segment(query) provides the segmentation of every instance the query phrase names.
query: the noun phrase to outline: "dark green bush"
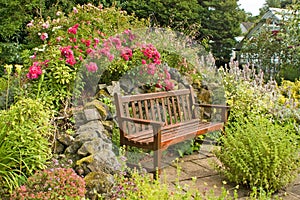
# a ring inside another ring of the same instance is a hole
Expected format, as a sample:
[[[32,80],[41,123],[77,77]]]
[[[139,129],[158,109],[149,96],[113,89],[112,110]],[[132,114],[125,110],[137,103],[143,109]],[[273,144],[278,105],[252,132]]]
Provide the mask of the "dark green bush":
[[[222,137],[222,141],[223,145],[221,150],[215,152],[217,158],[221,161],[222,165],[219,169],[229,180],[237,183],[238,184],[245,184],[253,188],[259,188],[272,193],[287,185],[289,183],[296,177],[299,166],[299,138],[292,124],[287,124],[283,126],[267,118],[260,115],[255,115],[235,121],[229,124],[226,130],[226,135]]]
[[[51,157],[51,146],[49,142],[49,137],[51,132],[50,119],[50,113],[45,110],[39,101],[30,99],[21,99],[8,110],[4,110],[0,112],[1,121],[0,122],[0,188],[4,189],[5,188],[11,190],[25,181],[27,177],[33,174],[35,170],[42,169],[45,167],[46,161]],[[5,192],[0,189],[0,193]]]

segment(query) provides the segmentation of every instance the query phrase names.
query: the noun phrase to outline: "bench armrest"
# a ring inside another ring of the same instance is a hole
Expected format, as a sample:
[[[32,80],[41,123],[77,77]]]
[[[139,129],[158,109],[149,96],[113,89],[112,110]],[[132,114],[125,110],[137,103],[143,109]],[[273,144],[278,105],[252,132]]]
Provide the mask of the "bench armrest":
[[[165,122],[161,122],[152,120],[141,119],[128,117],[120,117],[121,122],[122,120],[125,121],[131,121],[135,123],[147,125],[151,125],[157,127],[161,127],[165,125]]]
[[[221,121],[225,123],[227,122],[227,119],[229,114],[230,106],[224,105],[218,105],[208,104],[196,103],[193,105],[206,108],[214,108],[221,109]]]
[[[225,108],[229,110],[230,108],[230,106],[222,105],[207,104],[196,103],[193,105],[197,106],[211,108],[219,108],[224,109]]]

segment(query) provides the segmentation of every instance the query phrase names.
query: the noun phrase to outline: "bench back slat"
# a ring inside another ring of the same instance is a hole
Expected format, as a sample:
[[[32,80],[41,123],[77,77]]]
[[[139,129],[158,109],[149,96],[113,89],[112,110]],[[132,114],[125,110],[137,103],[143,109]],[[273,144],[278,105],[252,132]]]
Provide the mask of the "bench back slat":
[[[194,119],[192,107],[193,98],[192,93],[192,89],[181,89],[181,90],[143,94],[123,96],[115,93],[115,98],[117,110],[117,116],[122,117],[129,117],[150,120],[164,122],[166,126],[170,126],[176,124]],[[145,131],[150,129],[149,125],[141,125],[136,123],[128,122],[124,122],[122,127],[125,132],[130,133]]]

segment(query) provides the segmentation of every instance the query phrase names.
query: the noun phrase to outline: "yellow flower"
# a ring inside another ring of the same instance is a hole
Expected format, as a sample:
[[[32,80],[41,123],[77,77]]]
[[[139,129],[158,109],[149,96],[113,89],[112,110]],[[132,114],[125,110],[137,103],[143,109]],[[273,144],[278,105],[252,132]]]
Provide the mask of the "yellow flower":
[[[15,67],[18,74],[22,73],[21,72],[21,70],[23,66],[24,65],[20,65],[16,64]]]
[[[11,65],[7,65],[7,64],[4,66],[6,70],[8,75],[10,75],[12,72],[13,65],[9,64]]]

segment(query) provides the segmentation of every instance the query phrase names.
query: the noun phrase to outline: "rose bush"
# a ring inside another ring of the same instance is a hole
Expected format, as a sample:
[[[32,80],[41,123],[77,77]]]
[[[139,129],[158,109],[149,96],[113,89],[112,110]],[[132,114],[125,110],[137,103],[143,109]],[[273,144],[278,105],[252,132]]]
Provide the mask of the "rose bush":
[[[47,18],[47,20],[41,19],[35,19],[28,23],[27,27],[29,35],[27,39],[33,50],[27,50],[23,52],[24,62],[24,66],[28,66],[27,81],[28,96],[42,99],[44,104],[56,111],[60,111],[64,108],[69,108],[71,103],[70,100],[73,93],[74,82],[77,76],[77,72],[84,63],[83,61],[92,53],[93,53],[102,42],[111,35],[115,35],[117,32],[121,32],[129,28],[136,28],[145,27],[146,21],[136,19],[133,15],[127,15],[125,12],[112,8],[103,9],[89,4],[81,6],[74,7],[73,12],[67,15],[61,12],[57,12],[57,18],[53,19]],[[96,66],[92,65],[87,68],[92,72],[96,70]]]

